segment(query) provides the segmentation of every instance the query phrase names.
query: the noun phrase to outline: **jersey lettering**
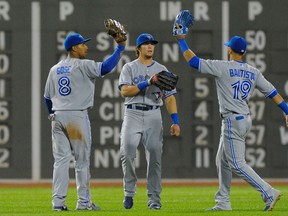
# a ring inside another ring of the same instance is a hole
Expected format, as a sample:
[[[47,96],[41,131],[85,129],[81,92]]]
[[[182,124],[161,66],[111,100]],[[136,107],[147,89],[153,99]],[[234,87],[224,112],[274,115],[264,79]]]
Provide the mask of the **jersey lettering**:
[[[63,67],[58,67],[56,71],[57,73],[57,75],[62,74],[69,74],[70,72],[70,70],[71,66],[61,66]]]
[[[229,69],[230,73],[230,77],[240,77],[248,79],[252,81],[253,79],[255,82],[255,73],[245,70],[241,69]]]
[[[135,84],[135,85],[146,80],[144,76],[142,75],[137,76],[139,77],[133,77],[132,80],[133,84]]]

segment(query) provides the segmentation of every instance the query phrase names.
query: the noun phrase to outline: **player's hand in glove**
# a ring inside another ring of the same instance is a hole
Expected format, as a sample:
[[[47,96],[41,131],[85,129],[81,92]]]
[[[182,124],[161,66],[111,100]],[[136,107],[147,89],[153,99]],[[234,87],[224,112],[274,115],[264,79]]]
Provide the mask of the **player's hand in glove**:
[[[126,44],[127,37],[127,33],[124,25],[123,25],[119,22],[115,20],[109,18],[104,20],[104,24],[108,35],[112,36],[117,43],[121,43],[120,44],[125,46]]]
[[[186,34],[188,34],[188,31],[190,27],[194,24],[194,17],[190,11],[188,10],[183,10],[179,12],[175,19],[173,27],[173,33],[172,31],[173,36],[174,36],[178,39],[185,38]]]
[[[151,85],[153,85],[157,87],[161,90],[170,91],[176,88],[176,87],[178,80],[178,76],[175,74],[171,72],[163,70],[157,74],[156,74],[150,78],[149,83]]]

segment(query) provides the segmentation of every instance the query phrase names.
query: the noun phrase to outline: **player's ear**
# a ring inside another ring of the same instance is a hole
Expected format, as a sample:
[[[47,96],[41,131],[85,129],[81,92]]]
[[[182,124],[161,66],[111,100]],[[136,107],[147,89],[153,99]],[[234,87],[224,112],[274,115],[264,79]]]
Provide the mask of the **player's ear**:
[[[76,49],[75,45],[74,47],[73,45],[71,48],[71,51],[75,51]]]
[[[76,52],[77,52],[78,45],[74,45],[76,46],[72,46],[71,51]]]

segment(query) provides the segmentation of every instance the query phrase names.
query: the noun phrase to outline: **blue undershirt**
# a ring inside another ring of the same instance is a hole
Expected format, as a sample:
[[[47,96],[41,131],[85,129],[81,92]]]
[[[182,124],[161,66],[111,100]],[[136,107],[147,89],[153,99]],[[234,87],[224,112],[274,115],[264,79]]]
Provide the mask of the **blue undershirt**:
[[[46,105],[48,110],[49,114],[53,114],[54,112],[52,109],[52,101],[50,99],[44,98],[45,102]]]

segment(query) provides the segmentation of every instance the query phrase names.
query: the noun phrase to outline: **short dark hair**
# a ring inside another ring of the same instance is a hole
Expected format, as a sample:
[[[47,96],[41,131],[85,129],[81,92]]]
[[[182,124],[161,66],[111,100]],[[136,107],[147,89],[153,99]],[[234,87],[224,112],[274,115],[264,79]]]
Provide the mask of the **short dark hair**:
[[[140,53],[138,49],[139,48],[142,46],[140,45],[141,46],[136,46],[135,50],[135,54],[137,58],[139,57]]]

